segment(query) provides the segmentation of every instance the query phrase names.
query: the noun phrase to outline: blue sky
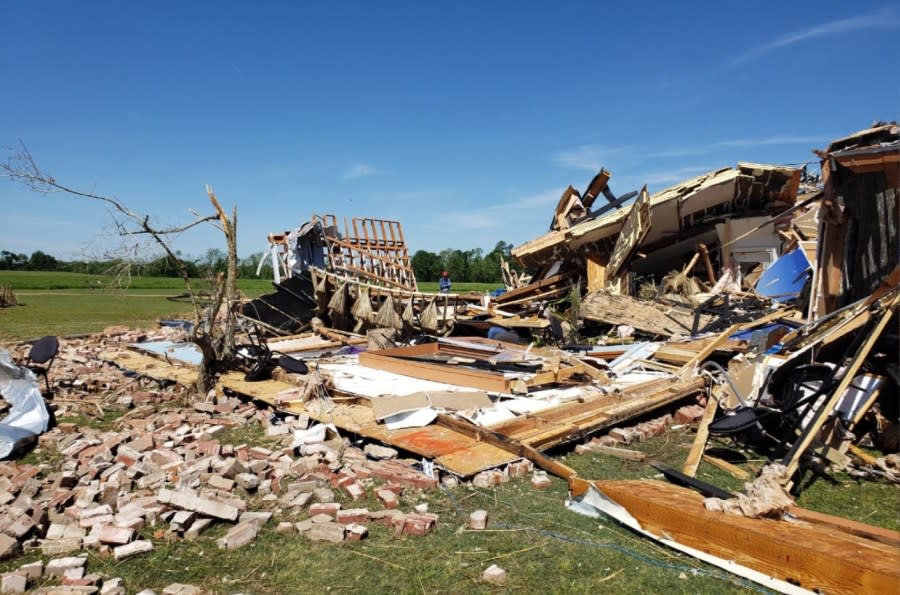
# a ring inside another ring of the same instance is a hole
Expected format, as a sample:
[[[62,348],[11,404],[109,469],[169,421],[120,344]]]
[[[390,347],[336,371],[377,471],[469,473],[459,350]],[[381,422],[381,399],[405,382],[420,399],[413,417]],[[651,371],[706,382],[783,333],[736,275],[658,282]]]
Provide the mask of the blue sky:
[[[707,170],[746,161],[794,164],[813,159],[811,150],[881,119],[900,118],[900,2],[815,1],[736,3],[718,2],[377,2],[60,2],[6,1],[0,26],[0,147],[25,142],[39,164],[65,184],[113,196],[164,224],[188,221],[190,209],[208,212],[204,185],[210,183],[225,206],[238,205],[240,255],[263,250],[266,233],[293,228],[316,212],[400,219],[411,250],[491,248],[500,240],[519,244],[546,232],[556,200],[569,183],[582,190],[601,165],[612,171],[611,189],[621,195],[647,182],[652,192]],[[60,195],[41,196],[0,178],[0,249],[29,253],[39,249],[63,258],[88,256],[109,245],[109,217],[101,204]],[[191,256],[223,244],[214,229],[185,233],[175,245]]]

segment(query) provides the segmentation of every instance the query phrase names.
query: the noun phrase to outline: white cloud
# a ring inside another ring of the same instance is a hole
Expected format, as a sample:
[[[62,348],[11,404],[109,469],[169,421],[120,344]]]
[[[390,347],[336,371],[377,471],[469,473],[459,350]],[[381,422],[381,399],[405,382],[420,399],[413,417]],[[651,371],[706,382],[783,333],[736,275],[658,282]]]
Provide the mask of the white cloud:
[[[736,66],[754,60],[767,53],[811,39],[857,31],[877,29],[891,29],[900,26],[900,20],[892,8],[886,7],[879,11],[854,17],[836,20],[821,24],[802,30],[791,32],[762,45],[750,49],[740,54],[732,60],[731,65]]]
[[[365,163],[356,164],[356,165],[344,174],[344,179],[352,179],[356,178],[376,175],[378,173],[376,167]]]
[[[582,169],[594,172],[599,171],[602,166],[610,161],[610,156],[630,151],[631,147],[626,146],[614,147],[607,147],[596,144],[585,144],[566,151],[562,151],[554,156],[553,160],[565,166],[577,169]]]

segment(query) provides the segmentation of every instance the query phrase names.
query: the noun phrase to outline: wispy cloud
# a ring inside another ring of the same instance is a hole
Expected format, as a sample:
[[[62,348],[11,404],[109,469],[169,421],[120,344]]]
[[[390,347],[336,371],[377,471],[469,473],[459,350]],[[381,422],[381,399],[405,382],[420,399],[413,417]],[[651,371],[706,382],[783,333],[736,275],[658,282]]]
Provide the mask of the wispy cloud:
[[[900,24],[900,19],[894,9],[890,7],[886,7],[881,10],[866,14],[832,21],[813,26],[806,29],[788,33],[769,42],[750,49],[738,55],[732,60],[731,65],[735,66],[752,61],[763,55],[778,49],[816,38],[864,30],[897,28]]]
[[[344,174],[344,179],[352,179],[356,178],[376,175],[378,173],[376,167],[365,163],[361,163],[354,166]]]
[[[839,135],[778,135],[774,136],[752,139],[733,139],[714,142],[704,145],[677,147],[647,153],[646,157],[678,157],[707,154],[718,150],[732,148],[743,148],[765,146],[798,145],[814,145],[823,143],[832,138],[836,138]]]
[[[487,204],[479,208],[470,208],[463,212],[446,213],[443,218],[450,227],[457,227],[461,229],[476,230],[509,229],[517,225],[524,213],[528,216],[536,210],[551,209],[547,213],[551,213],[561,194],[561,189],[554,189],[531,194],[497,203]]]
[[[610,157],[614,155],[630,151],[633,148],[628,146],[610,147],[596,144],[584,144],[576,147],[572,149],[560,152],[553,157],[554,161],[568,167],[596,172],[606,163],[610,162]]]

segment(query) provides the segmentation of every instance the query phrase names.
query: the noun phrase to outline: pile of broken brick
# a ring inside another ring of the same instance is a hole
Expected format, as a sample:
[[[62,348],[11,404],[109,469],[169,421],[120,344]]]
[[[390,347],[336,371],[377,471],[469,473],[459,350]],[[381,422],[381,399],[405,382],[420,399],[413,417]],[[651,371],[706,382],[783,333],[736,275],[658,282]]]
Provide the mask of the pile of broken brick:
[[[109,341],[130,341],[143,332],[102,333],[61,351],[62,378],[81,377],[85,382],[58,385],[55,394],[57,413],[92,412],[83,399],[70,397],[92,390],[106,400],[96,408],[125,410],[109,431],[63,421],[40,436],[34,459],[39,463],[0,461],[0,560],[35,551],[48,560],[25,564],[3,575],[0,589],[3,593],[61,584],[87,592],[124,593],[123,580],[86,573],[87,550],[121,560],[153,550],[155,541],[197,540],[213,523],[226,523],[231,526],[217,542],[220,548],[238,549],[253,541],[263,526],[272,522],[279,533],[324,542],[356,541],[367,537],[369,523],[382,523],[393,529],[394,536],[427,536],[437,525],[439,516],[429,511],[425,491],[458,484],[455,476],[417,469],[418,461],[399,458],[397,450],[374,444],[353,445],[330,428],[323,439],[296,444],[296,434],[313,435],[306,416],[280,416],[236,397],[217,394],[184,406],[178,385],[147,387],[133,382],[132,390],[109,392],[108,387],[128,385],[129,379],[117,368],[79,359],[86,353],[99,352]],[[490,487],[514,477],[531,477],[535,490],[549,486],[550,479],[526,460],[510,463],[505,469],[484,471],[471,479],[474,486]],[[270,448],[234,442],[227,437],[244,435],[233,430],[254,426],[262,429]],[[351,506],[362,501],[380,503],[377,510]],[[170,592],[191,592],[189,586],[179,585]],[[472,528],[485,528],[484,520],[473,520]]]

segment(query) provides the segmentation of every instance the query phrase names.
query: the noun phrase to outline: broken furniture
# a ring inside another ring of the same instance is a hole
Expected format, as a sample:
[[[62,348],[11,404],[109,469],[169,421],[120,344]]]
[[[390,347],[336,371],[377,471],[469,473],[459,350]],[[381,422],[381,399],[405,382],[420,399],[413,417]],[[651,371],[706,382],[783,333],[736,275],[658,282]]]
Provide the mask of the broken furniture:
[[[59,349],[59,342],[56,336],[44,336],[34,343],[30,350],[24,365],[36,375],[44,378],[48,396],[51,392],[48,375],[51,367]]]

